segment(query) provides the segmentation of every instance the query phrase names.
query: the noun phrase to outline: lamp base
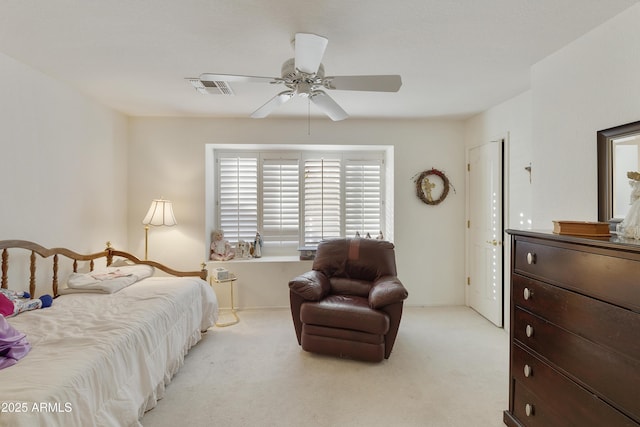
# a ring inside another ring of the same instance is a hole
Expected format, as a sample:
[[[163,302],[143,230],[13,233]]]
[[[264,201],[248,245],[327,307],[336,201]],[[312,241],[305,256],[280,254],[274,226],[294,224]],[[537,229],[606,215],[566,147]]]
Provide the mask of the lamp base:
[[[145,225],[145,245],[144,260],[148,260],[148,237],[149,225]]]

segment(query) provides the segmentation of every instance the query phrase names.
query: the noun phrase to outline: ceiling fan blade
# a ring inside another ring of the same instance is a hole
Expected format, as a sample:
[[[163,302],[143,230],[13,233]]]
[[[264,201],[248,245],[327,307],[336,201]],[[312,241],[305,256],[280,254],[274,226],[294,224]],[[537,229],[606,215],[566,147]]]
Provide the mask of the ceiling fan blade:
[[[282,82],[280,78],[269,77],[251,76],[239,75],[221,74],[205,73],[200,75],[199,79],[202,81],[208,81],[213,82],[217,81],[249,83],[277,83]]]
[[[251,118],[264,118],[267,116],[275,109],[291,99],[294,95],[294,91],[283,91],[272,98],[259,108],[251,114]]]
[[[339,121],[347,118],[348,114],[328,95],[324,92],[319,90],[313,92],[310,96],[312,102],[317,106],[328,116],[334,121]]]
[[[295,38],[295,67],[302,72],[310,74],[315,74],[319,67],[329,40],[324,37],[313,34],[303,33],[296,33]]]
[[[337,76],[325,77],[323,80],[323,86],[329,89],[343,90],[366,91],[391,92],[397,92],[400,88],[402,84],[401,75],[364,75],[362,76]]]

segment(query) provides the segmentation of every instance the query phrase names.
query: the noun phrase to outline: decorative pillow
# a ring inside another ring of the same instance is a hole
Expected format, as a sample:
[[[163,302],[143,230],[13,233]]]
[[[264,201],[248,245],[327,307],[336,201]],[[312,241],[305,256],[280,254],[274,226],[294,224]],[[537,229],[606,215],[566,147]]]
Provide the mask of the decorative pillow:
[[[124,258],[119,258],[117,259],[111,263],[110,267],[122,267],[135,266],[136,264],[128,259]]]

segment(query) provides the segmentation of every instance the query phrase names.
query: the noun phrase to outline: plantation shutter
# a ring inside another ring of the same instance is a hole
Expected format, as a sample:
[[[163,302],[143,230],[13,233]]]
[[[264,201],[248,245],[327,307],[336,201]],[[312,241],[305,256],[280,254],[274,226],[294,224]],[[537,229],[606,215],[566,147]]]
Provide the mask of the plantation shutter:
[[[263,182],[262,187],[263,191],[262,204],[263,218],[262,233],[265,244],[297,245],[299,241],[299,159],[266,159],[263,161],[262,178]]]
[[[242,157],[231,156],[219,158],[219,199],[220,215],[219,219],[220,227],[224,232],[226,241],[235,242],[242,240],[253,241],[258,228],[258,161],[256,156],[243,155]]]
[[[340,159],[306,159],[304,165],[304,246],[314,246],[324,239],[341,236],[341,180]]]
[[[374,238],[382,231],[382,208],[383,204],[382,179],[382,160],[366,160],[364,161],[345,161],[345,231],[346,237],[354,237],[358,232],[362,238],[368,234]]]

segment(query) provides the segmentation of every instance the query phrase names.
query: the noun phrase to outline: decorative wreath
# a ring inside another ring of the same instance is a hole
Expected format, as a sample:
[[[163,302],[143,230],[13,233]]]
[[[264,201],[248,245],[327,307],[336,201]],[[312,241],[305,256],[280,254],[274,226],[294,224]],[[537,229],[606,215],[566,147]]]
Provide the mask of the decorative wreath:
[[[419,174],[418,178],[415,180],[417,196],[425,203],[431,205],[438,205],[446,198],[449,192],[451,185],[448,178],[442,171],[433,168]],[[433,175],[437,176],[442,180],[443,186],[442,192],[438,198],[434,199],[431,193],[431,189],[435,187],[435,184],[429,181],[429,177]]]

